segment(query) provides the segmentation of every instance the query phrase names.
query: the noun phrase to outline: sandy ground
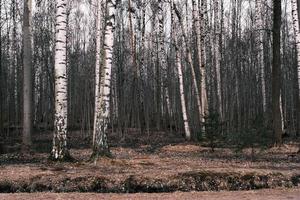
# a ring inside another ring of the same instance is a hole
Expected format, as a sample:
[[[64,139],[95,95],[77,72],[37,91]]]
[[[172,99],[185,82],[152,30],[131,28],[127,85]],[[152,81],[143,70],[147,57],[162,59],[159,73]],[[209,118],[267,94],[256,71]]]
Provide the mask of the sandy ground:
[[[248,191],[226,192],[191,192],[157,193],[148,193],[126,194],[110,194],[88,193],[32,193],[34,194],[28,193],[2,194],[0,194],[0,199],[7,200],[18,200],[37,199],[46,200],[50,199],[56,200],[67,199],[73,200],[77,199],[82,200],[104,199],[121,200],[134,200],[143,199],[152,200],[156,199],[171,200],[188,200],[192,199],[211,200],[217,199],[220,200],[260,200],[264,199],[269,200],[293,200],[300,199],[300,189],[282,189],[278,190],[266,190]]]

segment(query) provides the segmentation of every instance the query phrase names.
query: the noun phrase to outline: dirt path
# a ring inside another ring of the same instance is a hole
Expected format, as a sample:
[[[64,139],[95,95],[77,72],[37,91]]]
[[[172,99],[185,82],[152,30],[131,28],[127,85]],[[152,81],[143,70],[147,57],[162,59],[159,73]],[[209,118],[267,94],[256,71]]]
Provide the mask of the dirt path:
[[[126,194],[110,194],[88,193],[26,193],[4,194],[0,194],[0,199],[11,200],[36,199],[45,200],[52,199],[58,200],[65,199],[76,200],[74,199],[83,200],[103,199],[122,200],[134,200],[145,199],[150,200],[155,199],[174,200],[178,199],[179,200],[199,199],[206,200],[248,200],[268,199],[277,200],[293,200],[300,199],[300,188],[296,189],[265,190],[249,191],[223,192],[185,192],[163,193],[148,193]]]

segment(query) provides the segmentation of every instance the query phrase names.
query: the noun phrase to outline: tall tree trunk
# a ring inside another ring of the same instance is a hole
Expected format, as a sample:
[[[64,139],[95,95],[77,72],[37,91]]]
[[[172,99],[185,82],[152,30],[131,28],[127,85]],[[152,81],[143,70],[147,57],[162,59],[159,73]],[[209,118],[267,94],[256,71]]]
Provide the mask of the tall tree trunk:
[[[174,15],[173,0],[171,0],[171,6],[170,4],[171,10],[171,18],[172,34],[172,38],[171,38],[174,43],[175,47],[176,60],[175,61],[177,67],[178,73],[179,82],[180,96],[180,100],[182,112],[182,116],[184,125],[185,137],[188,139],[192,138],[191,137],[190,129],[188,120],[187,113],[185,98],[184,86],[183,77],[182,67],[180,59],[180,56],[177,39],[177,36],[174,24]]]
[[[31,0],[25,0],[24,3],[23,27],[23,73],[24,71],[23,80],[23,132],[22,143],[25,150],[30,147],[32,143],[31,139],[32,127],[32,67],[31,34],[30,26],[31,24]]]
[[[182,30],[182,34],[184,46],[187,57],[188,64],[190,65],[192,74],[193,84],[195,91],[196,101],[198,110],[198,114],[199,120],[202,114],[201,105],[200,94],[197,82],[195,69],[193,64],[191,52],[188,46],[188,40],[186,34],[186,32],[183,25],[181,16],[177,8],[176,9],[176,4],[173,4],[175,12],[179,21],[180,26]],[[190,140],[190,138],[187,138],[187,140]]]
[[[12,71],[14,79],[13,80],[13,84],[14,88],[13,88],[14,108],[14,120],[13,122],[16,128],[19,124],[19,106],[18,104],[19,100],[18,87],[19,80],[18,71],[19,73],[18,64],[18,56],[17,29],[18,24],[17,23],[17,4],[16,0],[12,0],[12,11],[13,25],[12,44],[12,67],[13,71]],[[24,3],[25,4],[26,0]],[[25,7],[24,10],[25,12]]]
[[[183,122],[184,124],[185,138],[188,140],[190,140],[191,136],[190,130],[187,113],[185,98],[184,86],[183,79],[183,75],[182,68],[179,51],[177,44],[175,42],[176,60],[176,64],[178,72],[179,82],[180,95],[180,99],[182,111]]]
[[[168,73],[166,57],[167,57],[164,46],[164,25],[163,0],[158,0],[158,18],[159,34],[158,39],[159,39],[158,43],[159,47],[159,59],[162,73],[161,90],[163,93],[164,100],[162,102],[163,105],[166,104],[166,115],[164,115],[165,119],[166,117],[169,124],[170,112],[171,109],[170,104],[169,94],[168,81]]]
[[[97,110],[99,110],[98,105],[99,107],[99,100],[100,76],[101,50],[102,26],[101,28],[102,22],[101,18],[102,14],[102,0],[101,1],[97,1],[97,10],[96,29],[96,54],[95,73],[95,101],[94,99],[95,104],[94,113],[93,132],[93,139],[92,144],[94,147],[95,143],[96,130],[97,116]]]
[[[275,144],[276,145],[281,145],[282,143],[282,118],[280,108],[281,74],[281,64],[280,45],[280,41],[281,19],[281,0],[273,0],[273,56],[272,77],[272,107],[273,125]]]
[[[298,96],[296,100],[296,107],[295,105],[297,112],[296,110],[297,128],[297,133],[300,134],[300,95],[299,97],[300,91],[300,40],[299,15],[298,17],[299,9],[298,10],[299,3],[297,6],[297,0],[292,0],[292,11],[293,23],[295,35],[296,44],[297,62],[297,71],[298,91]]]
[[[55,30],[56,28],[55,55],[55,64],[54,68],[55,74],[55,109],[54,126],[53,145],[51,154],[51,158],[55,160],[64,160],[69,158],[69,152],[67,146],[67,114],[68,116],[67,107],[67,75],[66,46],[67,38],[66,34],[67,22],[67,0],[56,0],[56,23]]]
[[[223,121],[223,108],[222,104],[223,104],[222,100],[221,81],[221,75],[220,66],[221,62],[220,47],[220,36],[221,32],[220,27],[220,22],[219,15],[220,17],[219,6],[219,0],[214,0],[214,17],[215,35],[215,41],[214,48],[215,62],[216,76],[217,82],[216,80],[217,87],[217,91],[218,107],[218,111],[221,121]]]
[[[3,96],[3,87],[0,87],[0,131],[3,132],[3,101],[4,103]],[[2,62],[2,28],[1,26],[0,33],[0,85],[3,85],[3,81],[2,77],[3,79]],[[0,23],[2,20],[2,0],[0,0]]]
[[[112,68],[113,57],[114,35],[115,18],[116,0],[107,0],[107,15],[105,32],[104,41],[104,47],[105,61],[101,69],[100,89],[99,98],[99,104],[97,112],[97,117],[96,126],[94,127],[95,131],[95,143],[93,147],[93,153],[92,158],[96,159],[100,156],[109,156],[110,154],[109,147],[107,141],[107,136],[109,119],[110,103],[111,76]]]
[[[201,30],[200,35],[201,33],[201,54],[202,58],[201,61],[202,61],[200,70],[201,76],[201,96],[202,110],[203,116],[202,120],[204,120],[206,115],[207,117],[209,113],[208,99],[207,96],[206,74],[206,59],[207,61],[206,53],[207,33],[208,33],[207,28],[208,30],[207,8],[207,0],[201,0],[201,5],[200,3],[197,4],[199,5],[197,6],[202,8],[198,10],[201,10],[201,16],[200,20]],[[198,2],[200,1],[200,0],[198,0]]]
[[[132,95],[133,105],[131,109],[131,113],[132,123],[133,126],[138,126],[140,129],[141,134],[144,130],[144,117],[143,106],[143,102],[141,98],[141,87],[142,87],[140,83],[141,79],[140,74],[141,74],[140,70],[141,68],[142,67],[138,66],[137,60],[138,62],[137,55],[137,39],[136,28],[135,28],[140,19],[136,20],[136,16],[138,12],[136,8],[137,3],[132,4],[132,0],[129,0],[128,3],[129,13],[128,18],[129,16],[129,25],[131,53],[131,62],[133,69],[133,77],[132,86],[131,91],[132,89]]]
[[[201,81],[200,80],[201,106],[201,111],[200,120],[202,132],[202,136],[206,137],[205,136],[205,130],[204,126],[205,122],[205,116],[207,115],[208,111],[207,99],[206,90],[206,85],[205,80],[206,82],[205,75],[206,77],[205,70],[205,65],[203,61],[202,62],[203,55],[201,54],[206,52],[204,51],[206,50],[202,51],[203,46],[202,43],[200,20],[198,8],[196,0],[192,0],[192,6],[193,10],[192,14],[193,16],[194,30],[196,34],[196,35],[197,55]],[[203,19],[202,22],[204,22]]]
[[[263,38],[264,32],[263,19],[264,3],[261,1],[263,0],[256,0],[255,10],[255,19],[256,37],[255,37],[257,53],[257,63],[259,67],[260,65],[260,74],[261,88],[263,104],[263,112],[265,116],[267,110],[266,101],[266,83],[265,74],[264,55],[264,51]]]

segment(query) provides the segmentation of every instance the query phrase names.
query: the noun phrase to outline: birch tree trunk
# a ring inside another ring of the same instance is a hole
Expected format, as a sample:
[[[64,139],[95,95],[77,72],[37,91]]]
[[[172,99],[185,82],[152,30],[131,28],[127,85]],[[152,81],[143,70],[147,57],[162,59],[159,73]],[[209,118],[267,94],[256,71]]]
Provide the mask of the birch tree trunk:
[[[296,127],[297,125],[297,130],[298,136],[300,133],[300,93],[300,40],[299,15],[299,11],[298,7],[300,4],[297,3],[297,0],[292,0],[292,11],[293,23],[295,35],[296,44],[297,62],[297,76],[298,92],[295,94],[298,94],[296,101],[296,116],[297,122]],[[298,1],[299,3],[299,0]]]
[[[181,16],[177,8],[176,9],[176,4],[173,4],[174,9],[176,14],[179,21],[180,26],[182,30],[182,34],[185,51],[186,51],[188,64],[190,65],[192,74],[193,83],[195,91],[196,100],[198,111],[198,115],[200,120],[202,113],[201,106],[200,95],[198,86],[196,78],[196,75],[194,67],[192,60],[192,56],[189,48],[188,47],[188,42],[186,34],[186,32],[183,25]],[[187,138],[187,140],[190,140],[190,138]]]
[[[101,25],[102,19],[101,21],[102,11],[102,0],[98,1],[97,2],[97,10],[96,29],[96,54],[95,73],[95,106],[94,110],[93,135],[93,139],[92,143],[94,147],[95,143],[95,139],[96,133],[95,129],[97,121],[97,112],[95,111],[99,110],[99,101],[100,75],[100,65],[101,59],[100,61],[101,53],[101,47],[102,29]]]
[[[280,43],[281,19],[281,0],[273,0],[273,56],[272,77],[272,109],[274,137],[275,145],[281,145],[282,143],[282,118],[280,108],[280,94],[281,88],[280,90],[281,84],[281,64]]]
[[[264,116],[266,113],[266,84],[265,75],[264,56],[263,36],[264,31],[263,20],[263,14],[264,8],[263,10],[264,5],[262,2],[262,0],[256,0],[255,9],[255,22],[256,34],[255,41],[256,39],[257,57],[258,65],[260,68],[260,74],[261,88],[263,104],[263,110]]]
[[[107,136],[109,119],[110,103],[111,76],[113,56],[114,34],[115,18],[116,0],[107,0],[107,15],[105,32],[104,41],[104,49],[105,57],[104,55],[105,60],[104,64],[101,69],[100,89],[99,96],[99,104],[97,112],[96,126],[94,127],[95,135],[95,143],[93,147],[93,151],[92,158],[96,159],[100,156],[110,156],[110,153],[107,141]]]
[[[55,30],[56,28],[55,53],[55,64],[54,68],[55,74],[55,109],[54,126],[53,145],[51,154],[51,158],[55,160],[64,160],[69,158],[69,152],[67,148],[67,101],[67,77],[66,46],[67,38],[66,34],[67,22],[67,0],[56,0],[56,23]]]
[[[171,6],[170,4],[171,10],[171,16],[172,34],[172,41],[174,42],[175,48],[176,59],[175,61],[178,72],[179,84],[180,96],[180,100],[182,112],[182,114],[184,125],[185,136],[187,139],[191,138],[191,136],[189,124],[188,120],[187,113],[185,98],[184,86],[183,79],[182,65],[181,64],[180,55],[178,46],[177,37],[176,31],[174,25],[174,15],[173,0],[171,0]]]
[[[192,12],[193,18],[194,28],[196,35],[197,55],[199,66],[201,82],[200,80],[200,85],[201,91],[200,89],[201,97],[201,111],[200,120],[202,132],[202,133],[205,138],[205,130],[204,126],[205,122],[205,117],[208,113],[208,108],[206,90],[205,65],[202,59],[203,57],[202,53],[205,53],[205,50],[201,49],[203,48],[202,41],[200,22],[199,12],[198,10],[199,4],[197,7],[197,3],[196,0],[192,0],[192,6],[193,10]]]
[[[23,29],[23,49],[24,53],[23,60],[23,69],[24,74],[23,81],[23,134],[22,141],[24,150],[28,150],[30,147],[32,143],[31,139],[32,127],[32,66],[31,43],[31,32],[30,27],[31,23],[30,18],[31,20],[31,0],[25,0],[24,3]]]
[[[298,18],[299,20],[298,13],[297,0],[292,0],[292,11],[293,23],[295,35],[296,43],[297,59],[298,83],[298,88],[300,92],[300,34],[299,23]],[[300,95],[299,98],[300,100]]]
[[[184,124],[185,138],[188,140],[190,140],[191,136],[189,124],[187,114],[186,104],[185,99],[184,85],[183,80],[183,75],[182,68],[179,51],[177,44],[175,42],[176,60],[176,64],[178,72],[179,83],[180,95],[180,99],[182,111],[182,115]]]
[[[200,20],[201,30],[200,36],[201,34],[201,54],[202,58],[201,61],[202,61],[200,70],[201,76],[201,95],[202,111],[203,115],[202,122],[205,122],[205,115],[206,117],[209,113],[208,108],[207,89],[206,82],[206,49],[207,23],[208,25],[207,18],[207,0],[201,0],[201,16]],[[198,3],[198,8],[200,5],[200,3]]]

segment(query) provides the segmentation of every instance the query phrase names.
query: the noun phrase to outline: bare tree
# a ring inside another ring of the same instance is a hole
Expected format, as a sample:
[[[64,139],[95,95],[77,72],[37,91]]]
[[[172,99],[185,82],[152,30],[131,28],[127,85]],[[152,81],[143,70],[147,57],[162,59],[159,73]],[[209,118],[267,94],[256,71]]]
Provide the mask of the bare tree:
[[[31,139],[32,127],[32,62],[31,39],[31,32],[30,28],[31,24],[31,0],[25,0],[24,3],[23,27],[23,50],[24,54],[23,61],[23,67],[24,71],[23,80],[23,135],[22,142],[24,147],[26,148],[30,147],[32,143]]]
[[[54,68],[55,74],[55,111],[54,126],[53,145],[51,155],[52,159],[57,160],[66,160],[69,156],[69,152],[67,146],[67,119],[68,115],[67,108],[67,67],[66,54],[67,56],[66,47],[67,37],[66,33],[67,23],[67,8],[66,0],[56,0],[56,23],[55,30],[56,28],[55,55],[55,64]]]
[[[109,157],[110,153],[107,141],[107,135],[109,119],[110,103],[111,76],[113,60],[114,33],[115,23],[115,18],[116,0],[107,0],[107,15],[105,32],[104,41],[105,61],[101,70],[100,88],[99,99],[99,104],[97,112],[97,117],[96,126],[94,127],[95,131],[95,143],[93,147],[93,151],[92,158],[96,159],[100,156],[105,155]]]
[[[277,145],[281,145],[282,143],[282,119],[280,107],[281,83],[281,63],[280,42],[281,20],[281,0],[273,0],[273,56],[272,77],[272,107],[273,125],[275,144]]]
[[[214,4],[213,2],[214,8],[214,20],[215,36],[214,51],[215,61],[216,77],[217,91],[218,107],[218,111],[221,121],[223,121],[223,108],[222,104],[223,104],[222,98],[221,81],[221,71],[220,67],[221,63],[220,46],[220,38],[221,32],[220,23],[220,4],[219,0],[214,0]]]
[[[188,46],[188,41],[185,28],[184,27],[182,22],[182,18],[180,13],[176,6],[175,2],[173,5],[174,6],[175,14],[176,14],[179,21],[179,25],[180,25],[182,31],[182,35],[183,41],[188,63],[191,68],[193,84],[195,92],[197,108],[198,108],[198,114],[200,120],[202,114],[201,105],[200,94],[198,84],[197,82],[195,68],[192,59],[192,55],[190,50]],[[188,140],[190,140],[189,136],[185,138]]]
[[[100,66],[101,58],[100,60],[101,54],[101,50],[102,26],[101,28],[102,22],[101,15],[102,17],[102,1],[97,1],[97,11],[96,30],[96,54],[95,73],[95,100],[94,117],[94,121],[93,128],[94,126],[93,133],[93,140],[92,142],[94,146],[95,144],[96,129],[95,129],[97,121],[97,110],[99,110],[99,98],[100,78]]]
[[[262,0],[256,0],[255,9],[256,10],[255,15],[256,38],[257,57],[258,63],[260,67],[260,75],[261,87],[262,95],[263,111],[265,115],[266,113],[266,82],[265,75],[264,56],[264,51],[263,38],[264,32],[263,21],[264,3],[263,4]]]
[[[175,24],[174,13],[175,12],[174,8],[174,4],[173,0],[171,0],[171,5],[170,3],[171,11],[171,16],[172,36],[172,42],[174,42],[175,48],[175,52],[176,56],[175,61],[178,73],[179,85],[180,98],[182,115],[184,125],[185,137],[188,139],[192,138],[191,137],[190,128],[188,120],[187,113],[186,105],[184,88],[183,77],[183,72],[180,57],[180,53],[178,45],[177,36],[175,28]]]

